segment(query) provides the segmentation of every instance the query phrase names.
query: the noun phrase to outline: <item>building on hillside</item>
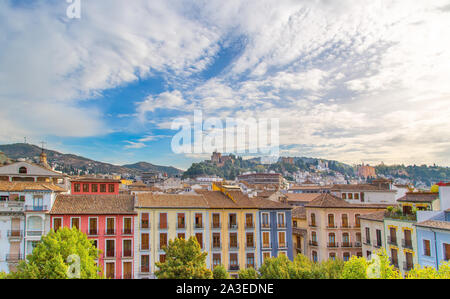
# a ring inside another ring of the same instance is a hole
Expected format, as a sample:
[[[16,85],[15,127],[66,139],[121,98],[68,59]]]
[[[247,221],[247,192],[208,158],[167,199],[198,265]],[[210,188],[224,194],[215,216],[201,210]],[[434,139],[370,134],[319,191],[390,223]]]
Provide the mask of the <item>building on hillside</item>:
[[[308,241],[307,255],[314,261],[319,262],[331,259],[339,258],[346,261],[352,256],[362,256],[362,241],[360,227],[360,215],[372,213],[386,209],[387,205],[379,204],[351,204],[340,198],[329,194],[322,194],[305,206],[308,225],[307,231]]]
[[[301,193],[299,194],[306,193],[315,193],[313,194],[322,193],[330,193],[330,190],[332,186],[328,185],[326,185],[322,186],[317,184],[307,185],[301,184],[303,185],[298,185],[292,186],[288,189],[288,193]]]
[[[108,179],[100,178],[83,177],[79,178],[71,178],[71,195],[86,195],[90,194],[95,195],[119,195],[119,186],[122,182],[120,180]]]
[[[362,164],[358,168],[357,175],[365,179],[372,178],[376,178],[377,175],[376,174],[375,168],[371,166]]]
[[[87,235],[88,239],[102,252],[97,260],[97,264],[102,270],[104,277],[118,279],[120,278],[129,279],[136,277],[134,270],[135,246],[134,234],[138,230],[135,219],[136,213],[134,210],[134,197],[130,195],[108,195],[87,194],[83,195],[58,195],[50,213],[51,217],[51,228],[55,231],[62,227],[73,228],[75,227]]]
[[[362,237],[362,254],[367,260],[371,259],[373,253],[385,247],[384,224],[384,217],[385,211],[381,211],[369,214],[364,214],[360,216],[361,231]]]
[[[333,185],[330,190],[332,195],[339,197],[350,203],[354,203],[356,204],[361,203],[384,204],[392,204],[392,205],[396,203],[396,191],[390,188],[390,185],[385,184],[376,183],[374,184],[345,184]]]
[[[54,184],[43,182],[0,181],[0,222],[0,260],[0,271],[8,272],[15,269],[17,263],[31,253],[34,248],[45,234],[50,230],[50,218],[48,213],[52,206],[57,194],[66,192],[66,190]]]
[[[282,163],[287,164],[294,165],[294,158],[292,157],[281,157],[281,161]]]
[[[54,171],[50,168],[49,168],[46,160],[46,156],[41,156],[41,164],[32,163],[24,161],[8,164],[0,167],[0,181],[25,182],[40,182],[49,183],[60,186],[60,187],[65,189],[69,189],[68,180],[67,176],[59,172]]]
[[[221,167],[225,165],[226,161],[231,161],[231,163],[234,163],[234,159],[231,155],[225,156],[224,154],[224,157],[221,153],[214,151],[211,157],[211,163],[215,164],[216,166]]]
[[[251,173],[247,174],[243,174],[238,176],[237,178],[239,182],[246,182],[250,184],[262,184],[267,185],[269,184],[277,186],[279,190],[280,189],[282,184],[283,184],[283,178],[281,174],[279,173]]]
[[[308,226],[306,216],[306,208],[302,206],[297,206],[292,211],[292,225],[293,255],[294,259],[297,254],[306,254],[307,242],[306,244],[307,238],[307,228]]]

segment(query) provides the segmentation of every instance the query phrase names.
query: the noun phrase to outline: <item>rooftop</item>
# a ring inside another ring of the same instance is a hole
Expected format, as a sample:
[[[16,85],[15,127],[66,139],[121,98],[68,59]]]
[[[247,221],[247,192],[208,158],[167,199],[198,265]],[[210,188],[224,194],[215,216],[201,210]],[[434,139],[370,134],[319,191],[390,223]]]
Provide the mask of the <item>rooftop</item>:
[[[378,211],[378,212],[367,214],[360,215],[359,218],[362,219],[376,221],[380,221],[381,223],[384,219],[385,212],[383,211]]]
[[[431,220],[427,220],[416,224],[414,225],[421,227],[434,228],[439,229],[450,230],[450,222],[444,221]]]
[[[438,193],[424,192],[408,192],[404,196],[397,200],[399,202],[423,202],[430,203],[439,198],[439,194]]]
[[[59,186],[55,185],[51,183],[41,182],[18,182],[0,181],[0,191],[18,192],[29,191],[27,190],[46,191],[63,192],[68,191],[63,188]]]
[[[331,194],[325,193],[326,194],[321,194],[315,199],[306,205],[305,207],[312,208],[341,208],[362,209],[383,209],[387,208],[390,204],[354,204],[349,203],[342,199]]]
[[[82,214],[86,215],[97,214],[136,214],[134,211],[134,198],[130,195],[58,195],[56,199],[50,214],[56,215],[63,214]]]

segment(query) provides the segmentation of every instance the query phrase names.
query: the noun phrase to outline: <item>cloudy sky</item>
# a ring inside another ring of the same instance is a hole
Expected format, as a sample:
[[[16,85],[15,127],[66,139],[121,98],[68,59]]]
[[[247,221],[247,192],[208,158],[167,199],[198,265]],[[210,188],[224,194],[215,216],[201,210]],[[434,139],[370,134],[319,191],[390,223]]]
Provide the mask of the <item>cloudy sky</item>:
[[[28,142],[37,144],[44,139],[50,148],[117,164],[141,161],[177,166],[184,169],[205,155],[173,154],[170,144],[176,130],[170,130],[173,120],[180,117],[192,119],[194,108],[202,111],[204,117],[267,118],[279,118],[280,150],[282,155],[319,157],[351,163],[405,163],[450,165],[450,1],[328,0],[291,1],[277,0],[200,0],[196,1],[148,0],[81,0],[81,19],[69,19],[66,14],[68,3],[64,0],[0,0],[0,143]]]

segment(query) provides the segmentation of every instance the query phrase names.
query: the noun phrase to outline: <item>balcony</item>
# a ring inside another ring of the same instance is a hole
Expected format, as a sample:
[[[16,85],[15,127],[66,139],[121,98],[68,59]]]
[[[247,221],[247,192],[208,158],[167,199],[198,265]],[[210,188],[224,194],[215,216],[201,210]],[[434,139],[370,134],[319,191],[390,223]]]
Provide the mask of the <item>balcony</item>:
[[[268,223],[264,223],[264,221],[261,225],[261,228],[265,229],[269,229],[270,228],[270,224]]]
[[[162,223],[164,224],[159,223],[158,226],[159,229],[162,230],[167,230],[168,228],[168,227],[167,223]]]
[[[183,223],[177,223],[177,229],[185,229],[186,227],[187,226]]]
[[[402,239],[402,247],[405,248],[409,249],[413,249],[412,242],[412,240],[410,240]]]
[[[159,244],[159,247],[158,247],[160,251],[162,251],[166,248],[167,248],[168,245],[166,244]]]
[[[150,225],[149,222],[141,222],[140,227],[140,228],[145,230],[146,229],[150,229]]]
[[[361,242],[355,242],[355,247],[358,248],[362,247],[362,246]]]
[[[398,262],[399,261],[392,261],[389,263],[397,269],[399,269]]]
[[[221,223],[219,222],[213,222],[211,225],[212,229],[221,229]]]
[[[286,228],[286,223],[278,223],[278,228]]]
[[[403,270],[405,271],[409,271],[413,268],[413,264],[412,263],[404,262],[403,263]]]
[[[8,238],[12,239],[17,238],[22,238],[23,236],[23,231],[21,230],[8,230],[7,234]]]
[[[27,236],[41,236],[43,235],[43,231],[41,230],[27,230]]]
[[[229,245],[229,249],[232,250],[238,250],[239,248],[239,244],[237,243],[230,243]]]
[[[327,247],[330,248],[338,248],[339,246],[337,242],[329,242],[328,244],[327,242]]]
[[[220,250],[221,248],[221,244],[219,243],[213,243],[212,248],[214,250]]]
[[[309,245],[312,246],[318,246],[318,242],[316,241],[309,241]]]
[[[254,223],[246,223],[245,225],[245,229],[254,229]]]
[[[116,252],[113,250],[106,250],[105,254],[104,252],[104,257],[105,259],[114,258],[116,257]]]
[[[348,223],[346,224],[341,224],[341,226],[339,226],[343,229],[350,229],[351,227]]]
[[[98,236],[98,230],[96,229],[91,229],[88,231],[88,235],[91,236]]]
[[[246,264],[246,268],[255,268],[255,265],[253,264]]]
[[[150,267],[148,266],[141,266],[140,271],[140,273],[144,274],[148,274],[150,271]]]
[[[265,249],[270,249],[271,248],[271,244],[269,243],[263,243],[262,248]]]
[[[133,235],[133,232],[131,228],[124,228],[122,231],[122,235]]]
[[[388,240],[388,244],[397,246],[397,241],[396,237],[395,239],[390,236],[389,235],[387,242]]]
[[[46,205],[41,205],[37,206],[33,205],[25,205],[24,208],[24,210],[28,212],[33,211],[47,211],[48,209]]]
[[[328,224],[327,227],[327,229],[337,229],[337,226],[334,224]]]
[[[236,223],[230,223],[229,225],[229,229],[233,229],[234,230],[238,229],[238,224]]]
[[[313,227],[313,228],[317,227],[316,223],[309,223],[309,225],[308,223],[309,227]]]
[[[282,244],[278,244],[278,248],[280,249],[284,249],[287,248],[287,244],[285,243],[280,243]]]
[[[9,262],[14,263],[24,259],[24,255],[22,254],[7,254],[6,257],[6,261]]]
[[[350,242],[343,242],[341,245],[342,248],[351,248],[352,247],[352,243]]]
[[[374,247],[377,248],[381,248],[382,246],[381,240],[380,242],[376,241],[378,242],[374,244]]]
[[[240,267],[238,266],[240,265],[230,265],[229,268],[230,271],[238,271]]]
[[[370,240],[365,239],[367,240],[363,243],[366,245],[371,245],[371,240],[369,239]]]
[[[129,250],[126,250],[122,251],[122,255],[121,253],[122,258],[133,258],[133,252],[130,248]]]
[[[110,236],[114,235],[116,234],[115,229],[106,229],[105,234],[105,235]]]
[[[194,229],[203,229],[203,223],[195,223],[194,225]]]
[[[254,250],[255,248],[255,247],[254,243],[247,243],[246,245],[246,249],[250,250]]]

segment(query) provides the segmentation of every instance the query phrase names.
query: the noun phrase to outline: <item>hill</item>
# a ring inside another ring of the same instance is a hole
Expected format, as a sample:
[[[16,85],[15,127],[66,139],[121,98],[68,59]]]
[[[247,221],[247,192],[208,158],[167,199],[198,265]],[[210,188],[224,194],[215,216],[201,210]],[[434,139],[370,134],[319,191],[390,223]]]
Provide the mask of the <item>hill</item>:
[[[140,162],[133,164],[123,165],[125,168],[137,170],[141,172],[148,172],[155,171],[165,173],[169,174],[167,175],[169,176],[173,176],[180,175],[184,172],[183,171],[174,167],[170,166],[162,166],[156,165],[146,162]]]
[[[145,170],[134,167],[121,166],[97,161],[72,154],[65,154],[47,149],[45,151],[47,155],[48,162],[57,170],[72,175],[95,174],[119,174],[124,176],[133,177],[138,175],[145,171]],[[2,151],[10,158],[16,160],[22,158],[38,161],[42,150],[36,145],[21,143],[14,144],[0,145],[0,151]],[[177,168],[155,165],[148,163],[146,164],[151,165],[152,169],[161,172],[166,172],[169,176],[182,173],[182,171]]]

